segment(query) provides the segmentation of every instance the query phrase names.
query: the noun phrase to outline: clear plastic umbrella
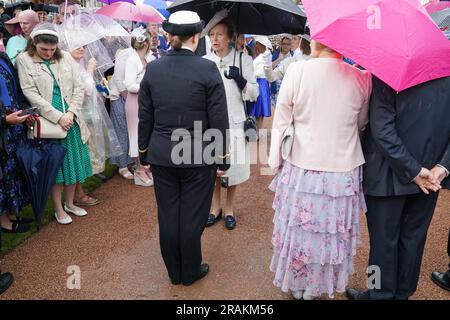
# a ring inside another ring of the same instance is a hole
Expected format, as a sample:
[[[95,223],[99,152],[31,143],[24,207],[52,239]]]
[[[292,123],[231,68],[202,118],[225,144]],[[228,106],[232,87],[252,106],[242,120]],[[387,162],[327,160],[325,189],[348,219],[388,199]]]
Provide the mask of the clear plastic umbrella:
[[[106,37],[117,37],[122,39],[126,43],[131,43],[131,36],[119,23],[108,17],[102,15],[82,13],[78,15],[73,16],[66,20],[59,27],[59,32],[62,40],[67,44],[67,48],[71,51]]]
[[[63,50],[72,51],[82,47],[86,49],[85,57],[86,63],[92,58],[95,58],[97,65],[95,78],[101,82],[104,72],[113,66],[113,63],[117,50],[131,45],[131,34],[126,31],[120,24],[109,17],[93,14],[83,13],[75,16],[72,16],[66,20],[58,28],[61,43],[60,45]]]

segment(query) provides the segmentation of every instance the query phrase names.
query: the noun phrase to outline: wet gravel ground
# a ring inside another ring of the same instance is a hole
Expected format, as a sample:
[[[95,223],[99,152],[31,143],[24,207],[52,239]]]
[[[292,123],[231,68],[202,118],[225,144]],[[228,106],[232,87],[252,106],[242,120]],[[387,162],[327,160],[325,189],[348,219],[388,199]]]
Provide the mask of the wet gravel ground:
[[[235,208],[238,224],[234,231],[227,231],[222,222],[206,230],[203,239],[203,259],[210,264],[210,272],[206,278],[189,287],[171,285],[167,276],[159,248],[156,206],[153,188],[138,187],[117,175],[92,194],[102,200],[99,206],[89,208],[89,216],[75,219],[70,226],[59,226],[55,221],[44,227],[23,244],[4,257],[2,270],[13,272],[16,282],[0,299],[264,299],[291,299],[291,295],[283,293],[272,285],[273,276],[268,269],[272,253],[271,238],[273,213],[271,206],[273,194],[266,188],[273,177],[259,175],[261,167],[254,165],[252,169],[252,178],[238,190]],[[412,299],[450,299],[450,294],[431,283],[430,272],[437,270],[445,271],[449,260],[446,251],[448,230],[450,226],[450,191],[442,191],[437,208],[429,231],[418,290]],[[364,290],[369,246],[365,218],[361,217],[362,242],[356,259],[356,273],[352,278],[349,285]],[[67,289],[67,283],[71,266],[79,266],[81,285],[80,289]],[[345,299],[344,295],[338,293],[335,299]]]

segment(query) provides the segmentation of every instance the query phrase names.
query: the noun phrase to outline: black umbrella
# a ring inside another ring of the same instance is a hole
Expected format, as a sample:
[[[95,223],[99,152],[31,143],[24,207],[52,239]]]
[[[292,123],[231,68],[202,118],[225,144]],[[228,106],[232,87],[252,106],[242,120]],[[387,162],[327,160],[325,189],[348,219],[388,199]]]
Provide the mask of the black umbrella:
[[[16,153],[18,161],[24,175],[30,196],[36,222],[39,228],[43,211],[49,195],[50,191],[54,184],[57,173],[61,166],[66,152],[66,148],[59,144],[50,142],[37,141],[35,140],[23,146],[19,147]]]
[[[217,0],[178,0],[170,6],[167,10],[171,13],[182,10],[190,10],[198,13],[201,18],[207,23],[211,20],[215,13],[223,9],[227,9],[230,20],[234,22],[238,33],[244,33],[262,35],[271,35],[284,33],[299,34],[303,34],[305,30],[306,16],[305,12],[298,6],[289,0],[229,0],[225,1]]]

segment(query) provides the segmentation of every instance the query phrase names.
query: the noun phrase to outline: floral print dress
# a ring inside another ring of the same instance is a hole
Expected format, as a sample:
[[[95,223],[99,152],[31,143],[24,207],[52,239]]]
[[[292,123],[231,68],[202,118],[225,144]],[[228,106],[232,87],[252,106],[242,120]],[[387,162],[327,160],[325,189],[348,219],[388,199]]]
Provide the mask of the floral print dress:
[[[24,207],[30,203],[25,182],[16,157],[16,151],[18,147],[26,143],[26,128],[24,124],[16,125],[11,125],[3,124],[4,126],[0,130],[4,144],[4,148],[0,152],[0,172],[2,173],[0,179],[0,215],[7,213],[18,214]],[[12,113],[20,110],[14,78],[11,70],[7,70],[2,62],[0,65],[0,77],[4,79],[9,96],[11,100],[11,105],[7,106],[2,104],[4,114],[11,112]]]
[[[361,213],[367,211],[362,190],[362,168],[358,167],[349,172],[337,173],[305,170],[293,165],[288,162],[284,162],[283,166],[269,187],[275,194],[273,205],[275,211],[272,241],[274,252],[270,267],[271,271],[275,273],[274,284],[284,292],[301,290],[310,296],[316,297],[326,293],[330,298],[334,298],[334,292],[345,292],[349,276],[354,273],[354,258],[359,237],[359,217]]]

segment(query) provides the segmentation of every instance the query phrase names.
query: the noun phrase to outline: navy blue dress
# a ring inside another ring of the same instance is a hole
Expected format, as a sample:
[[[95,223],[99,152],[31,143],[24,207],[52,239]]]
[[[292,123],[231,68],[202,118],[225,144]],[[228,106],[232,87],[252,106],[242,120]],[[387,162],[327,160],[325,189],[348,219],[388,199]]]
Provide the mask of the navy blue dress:
[[[23,207],[29,204],[29,199],[26,186],[16,158],[16,149],[21,145],[26,143],[26,128],[24,124],[16,125],[10,125],[3,123],[0,126],[3,143],[3,148],[0,149],[0,172],[2,173],[0,179],[0,215],[7,213],[17,214],[21,211]],[[6,114],[20,110],[18,99],[17,87],[18,83],[15,78],[13,71],[1,60],[0,67],[0,81],[6,85],[7,93],[10,98],[10,105],[5,105],[3,100],[0,104],[1,112]],[[5,87],[3,84],[1,87]]]

